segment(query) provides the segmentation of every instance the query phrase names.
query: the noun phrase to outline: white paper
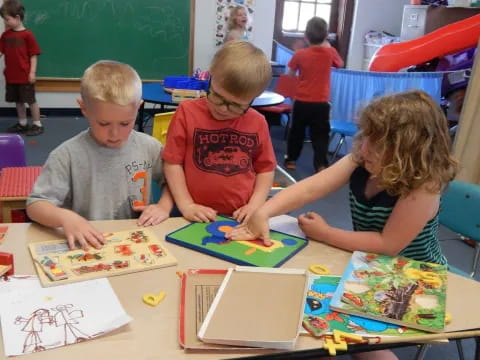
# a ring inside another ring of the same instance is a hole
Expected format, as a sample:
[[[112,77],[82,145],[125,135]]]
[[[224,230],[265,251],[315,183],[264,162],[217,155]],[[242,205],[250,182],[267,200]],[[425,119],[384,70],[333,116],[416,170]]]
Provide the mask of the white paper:
[[[0,280],[0,317],[5,354],[7,356],[21,355],[89,340],[107,333],[126,324],[132,320],[126,313],[121,305],[108,280],[105,278],[46,288],[42,288],[37,276],[12,276],[8,281]]]
[[[269,225],[270,229],[281,232],[291,235],[303,238],[307,238],[306,237],[302,230],[299,228],[297,219],[289,215],[281,215],[271,218],[269,221]]]

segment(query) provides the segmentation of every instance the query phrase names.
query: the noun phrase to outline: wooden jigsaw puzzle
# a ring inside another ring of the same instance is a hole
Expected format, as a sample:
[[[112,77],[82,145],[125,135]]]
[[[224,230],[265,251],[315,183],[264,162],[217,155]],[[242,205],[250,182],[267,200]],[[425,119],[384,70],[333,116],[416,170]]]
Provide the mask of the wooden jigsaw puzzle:
[[[171,233],[166,236],[167,241],[189,248],[241,265],[247,265],[267,267],[278,267],[308,244],[307,239],[275,231],[270,231],[270,235],[273,245],[269,246],[265,246],[261,240],[238,241],[230,241],[225,238],[225,234],[239,223],[230,218],[218,216],[216,221],[211,223],[192,223]]]
[[[162,245],[157,237],[151,230],[144,228],[103,234],[108,242],[100,249],[91,248],[87,251],[80,249],[70,250],[65,240],[59,240],[31,243],[29,247],[36,269],[43,286],[50,286],[73,282],[146,270],[175,265],[177,264],[176,258]]]
[[[445,324],[446,289],[447,283],[447,266],[418,261],[403,257],[395,257],[355,251],[346,269],[331,301],[330,308],[333,310],[430,332],[442,332]]]

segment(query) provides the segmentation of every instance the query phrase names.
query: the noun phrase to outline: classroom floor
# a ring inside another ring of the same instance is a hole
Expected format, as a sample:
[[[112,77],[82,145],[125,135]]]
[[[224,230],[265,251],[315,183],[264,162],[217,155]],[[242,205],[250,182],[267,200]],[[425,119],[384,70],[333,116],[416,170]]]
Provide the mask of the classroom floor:
[[[52,116],[42,120],[46,131],[39,136],[31,137],[24,137],[26,150],[27,165],[34,166],[43,165],[50,151],[63,142],[88,126],[86,119],[81,117]],[[335,226],[346,229],[351,229],[351,221],[346,186],[339,191],[321,200],[315,202],[297,211],[290,213],[294,216],[306,211],[315,211],[324,216],[327,222]],[[473,248],[458,240],[446,240],[455,238],[455,234],[444,228],[440,228],[440,236],[442,248],[450,263],[461,270],[469,272],[473,259]],[[297,169],[289,173],[298,180],[313,174],[311,144],[305,144],[304,150],[297,164]],[[445,345],[434,345],[427,353],[425,359],[429,360],[444,359],[458,359],[458,355],[455,341]],[[283,139],[283,128],[275,125],[271,130],[277,161],[282,164],[285,146]],[[393,350],[400,359],[414,359],[417,349],[413,346],[401,348]],[[465,355],[465,359],[474,359],[474,343],[472,339],[462,340]],[[15,123],[16,119],[12,118],[3,118],[0,122],[0,133]],[[145,131],[151,133],[151,122],[149,122]],[[480,270],[475,279],[480,281]],[[347,359],[348,357],[342,355],[339,359]]]

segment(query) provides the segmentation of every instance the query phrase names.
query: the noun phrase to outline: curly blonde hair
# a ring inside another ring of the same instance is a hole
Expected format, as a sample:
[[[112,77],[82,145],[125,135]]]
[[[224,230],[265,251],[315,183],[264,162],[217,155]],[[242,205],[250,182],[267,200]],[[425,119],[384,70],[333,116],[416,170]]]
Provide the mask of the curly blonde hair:
[[[433,193],[438,193],[455,177],[458,165],[456,160],[451,155],[451,141],[445,116],[440,108],[426,92],[415,90],[383,97],[375,100],[365,107],[360,115],[359,126],[360,131],[354,139],[353,150],[354,159],[363,166],[362,154],[360,148],[363,141],[367,139],[369,144],[374,144],[375,151],[379,156],[380,162],[377,173],[371,175],[378,177],[380,185],[391,195],[405,196],[414,190],[422,187]]]
[[[236,28],[237,28],[236,19],[237,15],[240,10],[245,10],[243,11],[247,12],[245,8],[242,6],[236,6],[231,8],[227,22],[227,30],[230,31]]]

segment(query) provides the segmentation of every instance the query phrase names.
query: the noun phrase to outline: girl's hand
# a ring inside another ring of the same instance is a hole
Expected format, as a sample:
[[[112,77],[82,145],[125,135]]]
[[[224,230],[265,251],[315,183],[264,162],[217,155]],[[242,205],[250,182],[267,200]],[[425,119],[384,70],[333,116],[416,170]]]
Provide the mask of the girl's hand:
[[[314,240],[321,241],[324,239],[326,233],[330,227],[325,221],[323,217],[313,212],[308,212],[304,214],[301,214],[298,218],[298,223],[300,228],[305,234],[309,238]]]
[[[235,241],[261,239],[266,247],[272,245],[272,243],[269,237],[269,233],[268,217],[263,216],[256,211],[255,216],[250,217],[248,221],[236,227],[231,231],[225,235],[227,239]]]
[[[145,206],[133,206],[133,210],[138,212],[142,212],[140,216],[137,221],[137,226],[151,226],[156,225],[162,222],[167,219],[168,219],[169,215],[169,211],[158,204],[152,204]]]

